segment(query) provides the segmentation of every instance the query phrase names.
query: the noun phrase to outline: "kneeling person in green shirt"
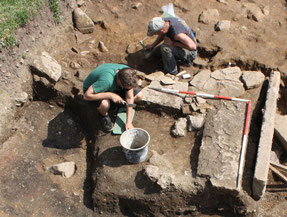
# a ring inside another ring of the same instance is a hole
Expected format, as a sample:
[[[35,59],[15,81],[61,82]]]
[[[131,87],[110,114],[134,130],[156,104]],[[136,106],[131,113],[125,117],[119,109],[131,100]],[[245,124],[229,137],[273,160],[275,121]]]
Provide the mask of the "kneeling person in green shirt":
[[[106,63],[101,65],[92,71],[85,80],[83,84],[84,100],[93,101],[96,105],[97,109],[102,116],[102,120],[103,130],[108,132],[112,130],[113,126],[110,118],[108,114],[108,109],[109,111],[111,101],[120,104],[124,104],[124,99],[121,97],[125,97],[127,104],[132,104],[141,100],[143,96],[142,92],[138,89],[134,89],[137,85],[137,79],[136,70],[129,68],[127,65],[121,64]],[[126,125],[126,129],[130,129],[134,127],[132,123],[132,107],[126,107],[127,116]]]

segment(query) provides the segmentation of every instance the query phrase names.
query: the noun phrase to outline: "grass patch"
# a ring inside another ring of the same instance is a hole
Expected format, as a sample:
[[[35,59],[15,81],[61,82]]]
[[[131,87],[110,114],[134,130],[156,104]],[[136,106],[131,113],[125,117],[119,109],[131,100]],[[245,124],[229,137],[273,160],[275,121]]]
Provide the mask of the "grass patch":
[[[59,0],[49,0],[50,8],[53,13],[56,25],[57,24],[59,24],[61,19],[60,16]]]
[[[18,28],[25,25],[30,19],[38,10],[41,4],[42,0],[0,0],[0,48],[5,47],[12,47],[16,45],[17,44],[15,40],[15,33]]]

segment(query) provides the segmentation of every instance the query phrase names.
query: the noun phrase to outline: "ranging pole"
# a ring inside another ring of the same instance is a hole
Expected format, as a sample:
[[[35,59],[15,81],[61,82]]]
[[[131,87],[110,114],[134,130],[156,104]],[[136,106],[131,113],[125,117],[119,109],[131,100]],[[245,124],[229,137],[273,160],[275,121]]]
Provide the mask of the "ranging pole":
[[[223,96],[221,96],[209,94],[200,93],[185,91],[170,89],[162,88],[158,88],[148,87],[151,89],[163,92],[170,93],[179,93],[193,95],[207,98],[222,99],[233,101],[245,102],[248,103],[246,115],[245,120],[244,133],[242,141],[241,151],[240,155],[237,180],[236,188],[239,190],[240,190],[240,183],[241,183],[243,167],[245,154],[246,153],[247,137],[248,131],[249,121],[251,106],[251,100],[243,99],[239,98],[235,98]]]
[[[240,158],[239,165],[237,180],[237,184],[236,186],[240,191],[240,187],[242,176],[243,168],[245,153],[246,153],[247,137],[249,122],[250,113],[251,107],[251,100],[249,100],[248,103],[246,115],[245,122],[244,133],[242,143]]]
[[[209,94],[200,93],[185,91],[177,90],[162,88],[158,88],[148,87],[151,89],[164,92],[169,93],[179,93],[193,95],[202,97],[211,98],[222,99],[235,101],[248,102],[249,100],[237,98],[228,97],[224,96],[221,96]]]

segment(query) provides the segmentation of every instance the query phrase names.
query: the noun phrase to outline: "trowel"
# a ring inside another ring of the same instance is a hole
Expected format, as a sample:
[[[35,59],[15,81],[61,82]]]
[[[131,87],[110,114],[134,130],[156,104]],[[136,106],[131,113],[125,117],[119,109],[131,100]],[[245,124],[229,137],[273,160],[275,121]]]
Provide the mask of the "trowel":
[[[135,108],[136,106],[136,104],[129,104],[125,101],[123,101],[123,104],[127,106],[128,107],[130,107]]]

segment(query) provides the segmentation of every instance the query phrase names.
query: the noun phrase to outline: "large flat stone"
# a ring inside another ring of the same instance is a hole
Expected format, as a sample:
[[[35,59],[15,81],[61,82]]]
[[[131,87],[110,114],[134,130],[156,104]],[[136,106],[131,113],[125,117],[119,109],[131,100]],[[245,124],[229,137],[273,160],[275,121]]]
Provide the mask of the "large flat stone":
[[[145,103],[152,104],[163,107],[168,107],[173,109],[180,110],[183,102],[183,98],[177,95],[174,95],[154,90],[149,88],[149,87],[158,88],[165,88],[177,90],[187,91],[188,89],[188,83],[186,82],[178,82],[172,85],[164,86],[161,85],[160,82],[155,80],[155,81],[150,82],[152,83],[147,87],[143,89],[143,92],[144,96],[142,101]]]
[[[34,70],[33,71],[37,73],[40,77],[44,77],[50,81],[50,82],[55,83],[61,78],[62,74],[62,70],[61,66],[55,59],[50,56],[50,54],[44,51],[40,53],[42,54],[35,55],[31,58],[32,60],[31,66]]]
[[[269,167],[269,162],[273,139],[274,129],[274,123],[277,104],[277,100],[279,92],[280,78],[280,72],[276,71],[271,73],[267,93],[263,118],[257,155],[255,170],[253,181],[253,197],[256,199],[260,199],[265,192],[267,182]]]
[[[217,109],[213,110],[208,114],[204,128],[202,141],[198,163],[198,175],[201,176],[209,177],[213,187],[231,190],[235,190],[237,178],[243,131],[245,116],[246,104],[244,103],[229,101],[221,101],[216,104]]]
[[[264,74],[262,72],[258,71],[244,71],[242,75],[242,79],[247,89],[250,89],[258,87],[262,84],[265,78]]]
[[[203,92],[205,93],[218,95],[232,97],[237,97],[241,96],[244,92],[245,90],[243,86],[243,84],[240,80],[242,73],[239,67],[232,67],[228,68],[222,69],[212,72],[209,70],[204,70],[195,75],[193,79],[190,83],[191,87],[192,86],[191,90],[195,92]]]

